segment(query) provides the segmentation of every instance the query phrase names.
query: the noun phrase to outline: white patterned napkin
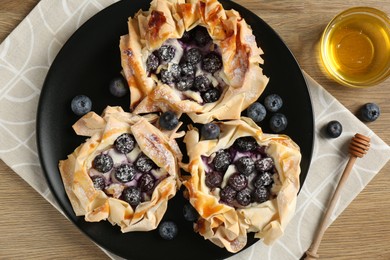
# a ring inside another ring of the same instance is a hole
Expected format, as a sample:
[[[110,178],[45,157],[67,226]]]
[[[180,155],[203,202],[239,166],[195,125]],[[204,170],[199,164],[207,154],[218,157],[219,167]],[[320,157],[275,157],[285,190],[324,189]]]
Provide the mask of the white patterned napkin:
[[[117,0],[41,0],[35,8],[0,46],[0,158],[31,186],[59,210],[49,189],[40,168],[35,139],[35,124],[38,101],[43,81],[54,58],[66,41],[76,29],[92,16]],[[347,145],[353,135],[357,132],[371,137],[371,148],[366,156],[358,160],[348,181],[334,213],[333,220],[342,212],[387,162],[390,157],[390,147],[379,138],[309,76],[305,75],[308,83],[315,114],[316,130],[313,158],[310,170],[298,198],[297,212],[288,227],[283,237],[270,247],[260,242],[230,258],[234,260],[271,259],[299,259],[311,243],[317,226],[348,158]],[[343,135],[336,139],[325,138],[322,133],[323,126],[331,120],[339,120],[343,126]],[[118,257],[106,252],[112,259]]]

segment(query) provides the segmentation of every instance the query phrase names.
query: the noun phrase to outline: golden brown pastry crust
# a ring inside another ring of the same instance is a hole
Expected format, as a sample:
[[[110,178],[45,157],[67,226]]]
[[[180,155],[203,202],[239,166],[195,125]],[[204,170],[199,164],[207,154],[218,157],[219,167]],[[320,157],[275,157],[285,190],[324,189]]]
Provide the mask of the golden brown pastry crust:
[[[168,200],[173,197],[180,186],[179,173],[179,163],[183,157],[175,140],[169,138],[149,122],[156,121],[156,116],[150,115],[143,117],[124,112],[121,107],[107,107],[101,117],[91,111],[80,119],[72,126],[78,135],[89,136],[85,143],[81,144],[67,159],[59,162],[59,167],[67,195],[77,216],[85,215],[85,221],[96,222],[106,219],[114,225],[119,225],[122,232],[137,231],[146,231],[155,229],[158,225],[166,210]],[[142,152],[150,158],[161,168],[165,170],[168,175],[155,188],[150,200],[139,204],[135,210],[125,201],[107,195],[103,191],[95,189],[88,172],[96,155],[110,148],[117,137],[124,133],[131,133],[136,140]]]
[[[241,112],[258,99],[268,82],[268,78],[264,76],[262,70],[258,65],[264,63],[260,55],[264,53],[257,45],[251,29],[242,17],[234,10],[224,10],[223,6],[216,0],[153,0],[148,11],[139,11],[133,18],[129,18],[128,25],[129,33],[121,37],[120,44],[123,73],[128,82],[131,92],[131,108],[138,114],[159,111],[173,110],[182,113],[188,113],[194,122],[205,123],[217,119],[238,119]],[[159,81],[148,76],[146,70],[146,59],[152,52],[161,47],[166,40],[181,38],[184,32],[192,29],[198,25],[206,27],[215,44],[220,47],[224,69],[219,74],[227,85],[220,99],[216,102],[203,105],[191,100],[182,98],[182,94]]]
[[[284,229],[294,214],[299,186],[300,163],[301,157],[299,148],[288,136],[264,134],[261,129],[251,119],[242,117],[242,120],[236,120],[220,123],[221,135],[218,140],[200,140],[200,136],[196,128],[188,131],[184,140],[186,144],[189,160],[186,170],[191,173],[191,178],[183,183],[187,187],[191,204],[196,208],[200,215],[200,219],[195,226],[195,230],[218,246],[224,247],[231,252],[236,252],[242,249],[247,243],[247,232],[255,232],[255,237],[262,238],[265,244],[270,244],[283,234]],[[277,196],[263,203],[252,203],[247,207],[236,209],[220,202],[216,194],[212,195],[205,183],[205,170],[201,155],[209,156],[221,149],[225,149],[231,146],[238,137],[251,136],[255,138],[259,144],[268,147],[266,151],[269,156],[273,158],[279,176],[270,191]]]

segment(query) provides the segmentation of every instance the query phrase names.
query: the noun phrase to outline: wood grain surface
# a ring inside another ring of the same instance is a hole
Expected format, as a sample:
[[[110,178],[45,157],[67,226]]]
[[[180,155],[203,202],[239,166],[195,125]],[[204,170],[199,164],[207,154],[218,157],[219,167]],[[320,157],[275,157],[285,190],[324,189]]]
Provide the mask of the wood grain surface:
[[[318,44],[320,36],[327,23],[339,12],[352,6],[372,6],[390,14],[390,2],[386,0],[323,0],[319,1],[309,0],[237,0],[237,2],[258,15],[276,30],[294,54],[302,68],[351,111],[355,113],[361,105],[367,102],[375,102],[380,106],[382,114],[378,120],[369,124],[370,128],[386,142],[390,145],[390,79],[379,85],[368,89],[355,89],[343,87],[328,78],[319,63],[319,51]],[[73,225],[7,166],[0,160],[0,259],[108,259],[106,255]],[[387,164],[374,179],[331,226],[326,233],[319,250],[322,259],[390,259],[390,163]],[[39,1],[35,0],[0,0],[0,41],[4,40],[8,35]]]

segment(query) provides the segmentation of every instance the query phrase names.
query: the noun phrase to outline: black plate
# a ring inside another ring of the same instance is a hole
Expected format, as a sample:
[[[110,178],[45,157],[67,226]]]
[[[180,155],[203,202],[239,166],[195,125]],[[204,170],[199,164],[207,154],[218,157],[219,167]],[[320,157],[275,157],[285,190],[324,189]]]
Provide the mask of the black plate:
[[[66,158],[85,138],[76,136],[70,126],[79,118],[70,111],[70,102],[73,97],[80,94],[88,95],[93,100],[93,110],[100,114],[107,105],[121,105],[126,111],[129,106],[128,96],[120,99],[111,96],[108,90],[108,82],[120,73],[119,36],[127,33],[127,19],[140,9],[148,10],[150,1],[139,1],[123,0],[101,11],[82,26],[68,41],[57,56],[48,73],[42,90],[38,109],[37,126],[37,141],[41,164],[51,190],[61,207],[71,221],[95,242],[104,248],[122,257],[130,259],[158,259],[161,255],[171,259],[222,259],[232,255],[224,249],[221,249],[192,231],[192,224],[185,221],[182,216],[182,207],[184,200],[179,192],[169,203],[168,210],[164,218],[176,221],[180,231],[178,236],[173,242],[160,239],[156,231],[148,232],[137,232],[122,234],[117,226],[113,227],[108,222],[92,223],[85,222],[83,217],[76,217],[65,192],[58,168],[58,161]],[[305,179],[311,159],[314,131],[312,107],[306,83],[301,71],[294,57],[278,35],[262,20],[253,13],[233,2],[224,0],[221,2],[226,9],[236,9],[252,27],[259,45],[264,51],[264,73],[271,78],[263,97],[270,93],[277,93],[285,100],[281,112],[287,116],[289,122],[285,133],[291,136],[301,148],[302,155],[301,172],[301,184]],[[253,236],[249,236],[248,247],[256,242]],[[270,131],[265,124],[263,128],[265,132]]]

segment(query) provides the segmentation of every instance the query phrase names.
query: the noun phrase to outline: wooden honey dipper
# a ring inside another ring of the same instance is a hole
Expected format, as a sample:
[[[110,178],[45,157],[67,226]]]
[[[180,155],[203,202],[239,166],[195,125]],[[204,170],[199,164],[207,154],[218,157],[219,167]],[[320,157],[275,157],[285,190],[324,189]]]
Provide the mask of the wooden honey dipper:
[[[351,139],[349,147],[349,151],[350,157],[348,162],[341,177],[331,200],[330,201],[328,208],[323,218],[316,235],[311,246],[306,254],[305,260],[312,260],[319,259],[319,255],[317,253],[320,244],[323,236],[329,224],[330,218],[334,210],[336,203],[339,199],[341,190],[346,182],[355,162],[358,157],[361,158],[366,154],[369,148],[370,144],[370,138],[358,133]]]

